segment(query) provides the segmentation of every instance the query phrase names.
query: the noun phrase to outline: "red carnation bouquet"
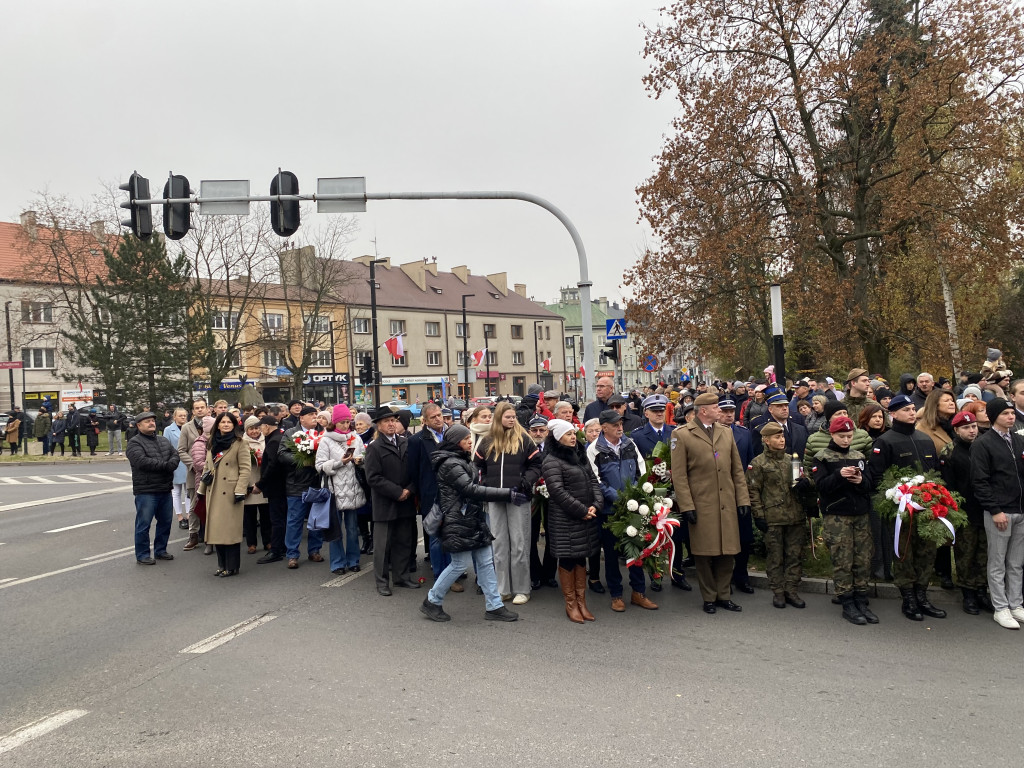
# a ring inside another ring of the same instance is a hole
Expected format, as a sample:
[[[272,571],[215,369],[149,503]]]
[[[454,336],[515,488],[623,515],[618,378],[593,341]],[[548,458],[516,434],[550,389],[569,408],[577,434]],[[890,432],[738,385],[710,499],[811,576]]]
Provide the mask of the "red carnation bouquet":
[[[289,448],[293,455],[296,465],[303,467],[311,467],[315,465],[315,459],[320,440],[324,432],[314,431],[306,433],[302,432],[298,432],[293,435],[289,444]]]
[[[904,525],[908,528],[907,538],[916,530],[918,536],[942,546],[955,541],[955,529],[967,524],[966,514],[960,509],[963,499],[959,494],[950,491],[942,484],[941,477],[935,472],[910,475],[907,468],[890,467],[879,486],[885,490],[876,497],[875,508],[883,518],[895,520],[895,553],[899,557],[901,532]]]

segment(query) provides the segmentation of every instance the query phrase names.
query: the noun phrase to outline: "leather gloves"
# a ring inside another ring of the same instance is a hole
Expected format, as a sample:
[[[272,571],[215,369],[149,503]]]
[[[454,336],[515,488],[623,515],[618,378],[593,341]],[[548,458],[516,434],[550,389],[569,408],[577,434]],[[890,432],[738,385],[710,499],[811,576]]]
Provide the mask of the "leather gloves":
[[[767,533],[768,528],[768,524],[764,518],[754,518],[754,524],[761,533]]]
[[[695,510],[689,510],[684,513],[685,517],[689,524],[693,525],[697,524],[697,515]]]
[[[745,517],[751,515],[751,507],[746,505],[742,506],[738,506],[737,509],[738,515],[741,517]]]
[[[530,497],[518,490],[513,488],[514,489],[510,489],[510,502],[515,505],[522,505],[526,504],[530,501]]]
[[[245,497],[243,494],[236,494],[238,493],[234,494],[234,503],[238,503],[243,501]]]
[[[797,492],[806,492],[812,489],[812,484],[809,478],[805,476],[800,478],[795,485],[794,488]]]

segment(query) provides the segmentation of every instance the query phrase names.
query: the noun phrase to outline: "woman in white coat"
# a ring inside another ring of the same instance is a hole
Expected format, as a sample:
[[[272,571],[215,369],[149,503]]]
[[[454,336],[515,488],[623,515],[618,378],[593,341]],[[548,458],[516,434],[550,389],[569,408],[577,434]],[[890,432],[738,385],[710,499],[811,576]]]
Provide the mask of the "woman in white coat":
[[[319,444],[315,462],[316,470],[327,476],[327,483],[334,496],[342,526],[342,537],[330,543],[330,565],[333,574],[343,574],[347,571],[360,572],[360,559],[358,510],[366,504],[366,497],[356,475],[356,466],[362,462],[365,448],[357,432],[351,431],[352,415],[347,405],[340,404],[334,406],[327,429]]]

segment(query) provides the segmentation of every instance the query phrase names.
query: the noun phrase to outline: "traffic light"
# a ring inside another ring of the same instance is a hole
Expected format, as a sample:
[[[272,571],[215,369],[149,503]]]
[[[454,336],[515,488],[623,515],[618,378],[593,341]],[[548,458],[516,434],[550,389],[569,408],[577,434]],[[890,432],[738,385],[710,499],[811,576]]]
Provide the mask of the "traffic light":
[[[366,386],[374,384],[374,374],[372,358],[365,358],[359,371],[359,380],[361,385]]]
[[[618,361],[619,357],[618,340],[613,340],[607,344],[602,351],[602,353],[605,357],[614,361]]]
[[[135,236],[141,240],[148,240],[153,231],[151,209],[150,205],[138,205],[135,200],[150,200],[149,181],[137,173],[133,171],[127,183],[120,185],[120,189],[129,192],[129,202],[119,206],[130,210],[130,219],[121,221],[123,225],[131,228]]]
[[[168,239],[177,240],[183,238],[190,228],[190,203],[164,203],[163,218],[163,226],[165,235]],[[171,174],[164,187],[163,195],[164,199],[176,199],[187,198],[191,195],[187,177]]]
[[[292,235],[298,230],[300,223],[299,201],[272,201],[270,205],[271,209],[271,222],[274,232],[282,237],[287,237]],[[270,187],[270,195],[299,195],[299,185],[296,175],[291,172],[283,172],[279,170],[278,174],[272,179]]]

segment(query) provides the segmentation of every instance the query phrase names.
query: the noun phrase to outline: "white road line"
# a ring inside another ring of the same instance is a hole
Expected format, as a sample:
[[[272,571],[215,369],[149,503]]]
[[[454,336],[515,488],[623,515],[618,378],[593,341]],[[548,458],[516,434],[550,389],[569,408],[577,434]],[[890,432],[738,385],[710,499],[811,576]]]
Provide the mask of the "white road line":
[[[45,573],[12,581],[5,584],[0,584],[0,590],[21,585],[64,573],[69,572],[100,563],[110,561],[129,554],[127,551],[119,554],[114,554],[106,557],[102,557],[83,563],[50,572]],[[184,537],[167,542],[169,546],[186,540]],[[131,547],[131,554],[134,555],[134,547]]]
[[[123,472],[119,472],[109,473],[112,474],[120,475],[131,478],[131,471],[127,472],[121,471]]]
[[[89,473],[88,477],[97,478],[102,481],[113,482],[122,482],[125,480],[120,477],[113,477],[109,475],[97,473]]]
[[[0,740],[0,754],[8,752],[30,741],[40,737],[88,714],[86,710],[76,710],[63,711],[43,718],[14,731]]]
[[[131,490],[132,485],[126,485],[107,489],[81,493],[58,497],[53,497],[31,501],[21,502],[4,505],[0,505],[0,512],[46,505],[49,504],[75,500],[114,493]]]
[[[276,615],[264,614],[250,618],[183,649],[178,652],[184,654],[199,654],[208,652],[251,630],[276,618]]]
[[[368,573],[372,573],[372,565],[371,567],[361,569],[361,571],[356,573],[348,573],[339,576],[321,585],[321,587],[340,587]]]
[[[16,578],[12,577],[10,578],[0,579],[0,584],[16,580]]]
[[[73,482],[93,483],[95,481],[82,476],[62,475],[56,475],[56,477],[63,478]]]
[[[93,560],[111,555],[121,554],[130,551],[134,551],[134,545],[130,546],[91,556],[81,558],[82,561],[88,561]],[[174,541],[169,541],[168,545],[185,540],[186,539],[179,539]]]
[[[26,479],[30,479],[34,480],[38,483],[43,484],[56,484],[56,481],[46,477],[40,476],[27,476]]]
[[[107,522],[107,520],[95,520],[87,522],[51,530],[45,531],[45,533],[58,533],[80,528],[96,524]]]
[[[12,478],[0,478],[0,482],[8,484],[15,484],[19,485],[22,484],[18,479]]]

